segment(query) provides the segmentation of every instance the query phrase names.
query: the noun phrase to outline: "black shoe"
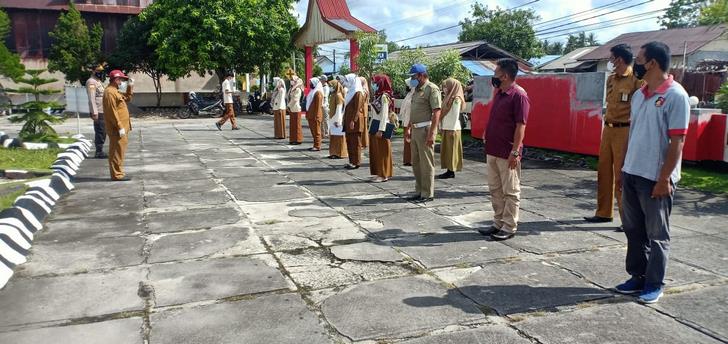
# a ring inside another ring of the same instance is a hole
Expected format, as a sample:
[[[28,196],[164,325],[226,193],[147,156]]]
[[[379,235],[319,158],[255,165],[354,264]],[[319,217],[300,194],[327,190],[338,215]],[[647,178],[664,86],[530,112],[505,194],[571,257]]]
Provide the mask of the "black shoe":
[[[614,220],[611,218],[609,218],[597,216],[592,216],[594,217],[584,217],[584,219],[586,222],[593,223],[604,223],[611,222]]]
[[[108,158],[108,155],[102,152],[98,153],[96,153],[95,156],[96,159],[104,159]]]
[[[240,130],[240,128],[238,127],[233,127],[232,130]]]
[[[501,230],[499,230],[499,231],[490,235],[493,240],[497,241],[501,241],[509,239],[513,237],[514,237],[515,233],[512,233]]]
[[[411,167],[413,165],[410,163],[408,164],[403,164],[403,166],[407,166]]]
[[[117,179],[112,179],[112,181],[131,181],[132,179],[132,178],[128,176],[124,176],[124,177]]]
[[[624,232],[624,228],[623,225],[620,226],[615,229],[615,232]]]
[[[425,203],[434,201],[434,198],[432,197],[428,197],[426,198],[421,198],[417,201],[415,202],[418,203]]]
[[[359,166],[350,164],[348,164],[344,167],[349,170],[354,170],[359,168]]]
[[[217,122],[215,124],[216,128],[220,131],[222,131],[221,124]]]
[[[501,229],[499,229],[493,225],[487,228],[479,228],[477,229],[480,234],[487,236],[489,236],[498,232]]]
[[[448,171],[444,173],[437,176],[436,175],[436,179],[450,179],[455,177],[455,173],[452,171]]]
[[[419,195],[416,195],[408,197],[407,196],[406,200],[416,202],[414,201],[419,201],[422,197]]]

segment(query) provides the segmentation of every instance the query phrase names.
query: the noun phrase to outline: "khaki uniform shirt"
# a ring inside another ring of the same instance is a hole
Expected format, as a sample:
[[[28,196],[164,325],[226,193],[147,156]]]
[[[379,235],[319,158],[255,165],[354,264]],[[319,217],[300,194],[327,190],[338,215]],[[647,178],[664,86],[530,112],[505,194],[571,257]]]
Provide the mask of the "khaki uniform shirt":
[[[623,75],[619,75],[612,73],[607,80],[606,108],[605,121],[609,123],[630,123],[630,118],[631,102],[633,94],[642,86],[642,81],[636,78],[633,73],[632,68],[628,67],[627,71]]]
[[[425,85],[418,86],[413,93],[410,114],[410,123],[415,124],[432,120],[432,114],[435,109],[440,109],[442,100],[439,88],[432,82],[428,81]]]
[[[124,128],[128,134],[132,128],[129,113],[127,106],[127,102],[131,101],[132,97],[132,86],[127,86],[127,91],[123,94],[114,86],[110,86],[105,89],[103,99],[103,109],[106,133],[110,136],[118,136],[119,129]]]
[[[302,95],[302,91],[301,88],[297,88],[289,92],[289,97],[287,106],[289,111],[295,113],[301,112],[301,105],[300,103]]]
[[[103,100],[104,92],[104,87],[101,81],[94,77],[90,77],[86,82],[85,87],[86,87],[89,103],[89,114],[102,114],[104,113],[102,104]]]

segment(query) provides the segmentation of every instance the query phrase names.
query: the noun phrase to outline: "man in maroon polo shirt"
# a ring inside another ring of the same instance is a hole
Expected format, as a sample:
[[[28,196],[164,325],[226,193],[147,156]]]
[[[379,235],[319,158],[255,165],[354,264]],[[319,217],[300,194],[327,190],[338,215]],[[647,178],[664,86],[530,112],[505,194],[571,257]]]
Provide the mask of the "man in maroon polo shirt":
[[[520,182],[522,146],[530,104],[526,91],[514,82],[518,71],[518,63],[513,59],[506,58],[499,60],[491,83],[495,89],[494,99],[484,137],[489,189],[491,194],[491,201],[494,212],[494,223],[490,228],[479,231],[495,240],[505,240],[514,236],[517,229],[519,215],[520,197]]]

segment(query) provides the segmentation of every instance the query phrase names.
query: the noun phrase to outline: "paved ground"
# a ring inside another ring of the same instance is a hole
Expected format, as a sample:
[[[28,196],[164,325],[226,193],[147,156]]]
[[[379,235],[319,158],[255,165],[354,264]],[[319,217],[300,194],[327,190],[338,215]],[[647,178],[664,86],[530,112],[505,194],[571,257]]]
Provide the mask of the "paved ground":
[[[212,120],[136,121],[126,165],[133,182],[109,183],[106,161],[85,160],[74,191],[61,201],[34,244],[32,256],[0,293],[0,343],[332,343],[365,342],[448,343],[685,343],[728,342],[728,205],[725,198],[680,189],[672,220],[673,245],[666,296],[655,306],[646,306],[607,290],[624,278],[625,237],[611,226],[583,224],[579,219],[594,209],[595,172],[580,170],[563,170],[525,164],[522,222],[518,236],[503,243],[488,241],[474,230],[488,225],[491,214],[483,162],[466,160],[466,170],[453,180],[437,182],[436,201],[421,206],[404,200],[415,184],[409,170],[397,165],[393,181],[383,184],[368,183],[368,168],[350,172],[342,169],[344,162],[325,159],[325,153],[306,152],[307,144],[293,147],[272,139],[271,116],[241,117],[242,131],[213,131]],[[397,164],[401,162],[401,141],[395,142]]]

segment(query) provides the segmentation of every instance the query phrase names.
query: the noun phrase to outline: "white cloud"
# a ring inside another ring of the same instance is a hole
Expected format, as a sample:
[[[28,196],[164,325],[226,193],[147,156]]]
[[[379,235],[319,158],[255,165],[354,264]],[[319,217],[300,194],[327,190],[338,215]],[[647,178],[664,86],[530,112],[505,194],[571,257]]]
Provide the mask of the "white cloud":
[[[471,6],[477,0],[349,0],[348,4],[353,15],[378,30],[385,30],[390,40],[398,40],[419,35],[457,24],[469,15]],[[543,29],[598,15],[598,17],[561,27],[552,30],[566,29],[570,27],[592,24],[598,24],[583,30],[593,32],[601,43],[608,41],[623,33],[659,29],[658,20],[653,18],[634,23],[610,27],[602,27],[610,24],[609,21],[664,8],[669,5],[669,0],[656,0],[628,9],[609,14],[604,13],[648,1],[646,0],[624,0],[623,2],[602,10],[581,15],[568,21],[546,23],[536,28]],[[576,0],[567,1],[557,0],[541,0],[525,7],[533,8],[543,21],[551,20],[612,3],[618,0],[594,0],[590,1]],[[411,46],[441,44],[457,41],[459,27],[406,41],[400,43]],[[530,0],[491,0],[484,3],[491,7],[511,8],[530,2]],[[295,8],[300,25],[304,24],[308,1],[302,1],[296,4]],[[348,41],[326,45],[326,49],[336,48],[343,53],[348,49]],[[553,40],[565,40],[565,36],[551,39]],[[570,32],[566,30],[551,35]]]

